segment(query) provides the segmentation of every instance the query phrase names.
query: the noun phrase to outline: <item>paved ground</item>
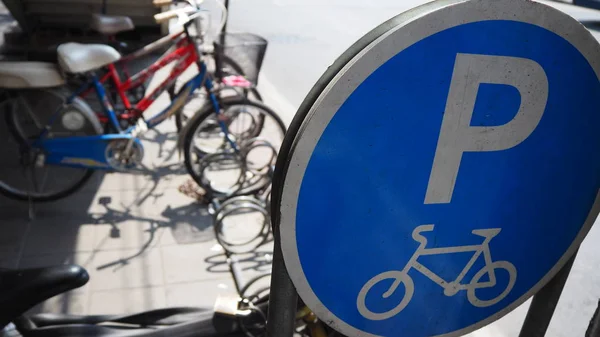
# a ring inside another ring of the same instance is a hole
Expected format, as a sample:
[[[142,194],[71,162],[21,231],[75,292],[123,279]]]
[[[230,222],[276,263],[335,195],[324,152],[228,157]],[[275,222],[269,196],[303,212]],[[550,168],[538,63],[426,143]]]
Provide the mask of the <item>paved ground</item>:
[[[0,267],[30,267],[66,263],[79,263],[90,272],[91,282],[83,288],[53,299],[37,310],[56,312],[93,313],[129,312],[175,305],[211,307],[218,293],[232,293],[234,288],[222,251],[215,241],[212,226],[212,217],[206,207],[179,193],[176,189],[187,177],[179,162],[178,156],[173,150],[175,142],[174,134],[164,130],[160,132],[151,132],[145,136],[144,144],[149,160],[145,164],[158,169],[155,176],[130,175],[114,173],[104,175],[98,174],[77,194],[61,201],[36,206],[36,220],[28,221],[27,206],[0,198],[0,221],[2,228],[0,239]],[[269,248],[265,247],[255,254],[241,256],[249,261],[242,263],[246,278],[268,271]]]
[[[0,267],[22,267],[63,263],[79,263],[90,271],[93,280],[83,288],[51,300],[36,310],[78,313],[119,313],[176,305],[211,306],[217,294],[233,292],[233,285],[224,263],[225,259],[215,242],[211,227],[211,218],[206,208],[178,192],[176,187],[187,178],[174,149],[175,138],[172,124],[166,123],[158,132],[152,131],[145,136],[146,164],[156,168],[158,174],[151,176],[116,174],[99,175],[80,192],[66,200],[37,206],[37,219],[28,221],[25,205],[0,198]],[[375,2],[348,0],[256,0],[252,1],[232,1],[230,28],[258,33],[268,38],[270,43],[260,84],[267,101],[289,121],[306,94],[327,66],[354,41],[381,22],[424,1],[412,0],[380,0]],[[548,336],[565,337],[582,336],[600,293],[600,253],[595,242],[600,239],[600,227],[595,227],[585,241],[550,329]],[[496,323],[470,336],[505,337],[517,336],[527,308],[527,303]],[[261,253],[248,256],[244,266],[246,277],[268,270],[268,247]],[[594,21],[600,20],[600,13],[563,5],[558,6],[595,29]]]

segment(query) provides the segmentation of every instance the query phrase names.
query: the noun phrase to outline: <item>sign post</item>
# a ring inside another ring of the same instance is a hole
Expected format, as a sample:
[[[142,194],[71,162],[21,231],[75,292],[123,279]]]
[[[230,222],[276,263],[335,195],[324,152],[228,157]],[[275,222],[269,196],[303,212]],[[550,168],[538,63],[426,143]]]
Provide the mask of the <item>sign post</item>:
[[[461,336],[482,327],[507,314],[548,284],[540,298],[556,301],[568,274],[569,263],[600,211],[600,136],[596,131],[600,123],[597,108],[600,104],[600,46],[590,33],[574,19],[550,7],[532,1],[516,0],[441,0],[410,10],[381,25],[350,48],[322,77],[299,109],[282,146],[273,183],[272,213],[277,244],[269,318],[270,336],[285,336],[295,305],[290,278],[301,299],[324,323],[348,336]],[[535,301],[523,332],[545,334],[544,319],[550,319],[554,306],[542,312]]]
[[[575,253],[563,268],[555,275],[553,279],[549,282],[534,296],[521,330],[519,337],[541,337],[545,336],[547,330],[554,312],[557,305],[575,259],[576,255]]]
[[[272,265],[270,301],[269,306],[267,330],[267,336],[271,337],[282,336],[293,336],[295,331],[294,326],[297,307],[297,294],[286,270],[278,239],[276,238],[274,254]]]

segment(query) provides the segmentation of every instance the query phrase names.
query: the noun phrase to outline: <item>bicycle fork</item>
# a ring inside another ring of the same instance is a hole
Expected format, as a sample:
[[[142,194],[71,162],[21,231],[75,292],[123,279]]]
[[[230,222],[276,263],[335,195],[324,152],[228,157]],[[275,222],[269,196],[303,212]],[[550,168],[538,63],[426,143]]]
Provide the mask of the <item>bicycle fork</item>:
[[[236,153],[238,153],[239,149],[237,145],[229,132],[226,124],[225,123],[226,117],[222,111],[220,105],[214,92],[214,86],[211,79],[207,78],[205,82],[205,86],[209,95],[209,97],[217,115],[217,122],[222,132],[224,133],[226,140]]]

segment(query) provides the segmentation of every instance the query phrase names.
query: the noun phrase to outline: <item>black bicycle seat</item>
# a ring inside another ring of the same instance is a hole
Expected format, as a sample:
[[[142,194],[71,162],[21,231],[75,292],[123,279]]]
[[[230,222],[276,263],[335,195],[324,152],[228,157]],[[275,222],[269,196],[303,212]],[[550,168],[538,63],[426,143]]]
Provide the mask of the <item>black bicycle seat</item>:
[[[15,323],[18,331],[22,337],[72,337],[76,336],[95,337],[186,337],[194,336],[217,337],[244,337],[248,335],[240,331],[237,317],[230,318],[230,329],[222,333],[215,328],[213,321],[214,311],[210,309],[192,308],[166,308],[136,314],[119,316],[93,316],[53,315],[43,314],[30,317],[22,316]]]
[[[89,275],[85,269],[76,265],[61,265],[61,266],[42,268],[14,270],[0,269],[0,329],[36,305],[52,297],[62,293],[85,285],[89,280]]]
[[[125,324],[129,326],[137,325],[142,326],[165,325],[171,325],[183,323],[198,318],[197,316],[209,313],[208,318],[212,317],[213,310],[206,308],[175,307],[173,308],[167,308],[151,310],[134,314],[126,315],[82,315],[60,314],[52,314],[44,313],[32,315],[27,317],[37,328],[62,325],[79,325],[83,324],[92,325],[110,323]]]

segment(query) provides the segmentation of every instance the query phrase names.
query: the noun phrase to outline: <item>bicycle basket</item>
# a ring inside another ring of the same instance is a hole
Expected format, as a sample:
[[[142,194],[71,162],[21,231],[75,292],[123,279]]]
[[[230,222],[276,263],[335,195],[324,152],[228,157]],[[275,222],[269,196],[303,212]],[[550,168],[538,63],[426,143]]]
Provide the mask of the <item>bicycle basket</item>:
[[[249,33],[224,33],[214,43],[215,49],[216,76],[219,78],[233,74],[243,75],[249,81],[256,85],[258,80],[258,76],[262,65],[268,43],[267,40],[257,35]]]

